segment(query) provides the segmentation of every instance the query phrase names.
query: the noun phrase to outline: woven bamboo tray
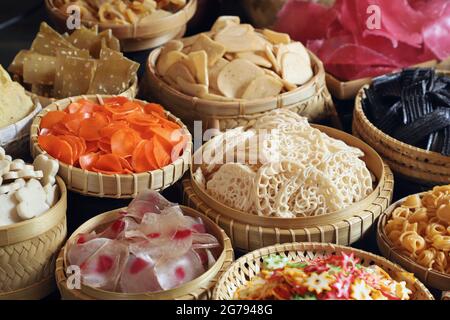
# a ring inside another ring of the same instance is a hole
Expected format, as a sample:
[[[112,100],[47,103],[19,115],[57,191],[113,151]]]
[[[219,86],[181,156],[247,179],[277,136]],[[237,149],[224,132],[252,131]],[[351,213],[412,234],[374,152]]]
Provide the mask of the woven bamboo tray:
[[[368,84],[361,89],[356,98],[353,120],[353,133],[374,148],[385,160],[394,171],[407,179],[426,185],[446,184],[450,184],[450,158],[442,155],[436,152],[429,151],[412,146],[397,140],[378,129],[367,118],[362,108],[362,100],[365,96],[364,89],[368,89]]]
[[[42,299],[55,290],[54,273],[56,257],[65,239],[67,231],[66,226],[67,191],[63,181],[57,176],[57,182],[61,195],[59,201],[49,210],[41,216],[9,226],[0,227],[0,299]]]
[[[32,95],[31,96],[34,102],[34,108],[31,113],[24,118],[14,124],[8,126],[0,129],[0,147],[4,148],[7,154],[11,155],[14,158],[24,158],[28,155],[29,137],[30,128],[34,117],[43,109],[36,96]]]
[[[197,0],[189,0],[184,8],[169,16],[135,24],[125,24],[101,23],[94,21],[82,20],[81,23],[87,27],[91,27],[98,25],[100,31],[111,29],[113,33],[120,41],[123,52],[131,52],[144,50],[157,47],[175,38],[181,37],[185,34],[187,22],[192,19],[197,9]],[[67,31],[66,22],[69,14],[60,11],[54,4],[54,0],[45,0],[46,8],[49,16],[58,29],[63,31]]]
[[[307,83],[292,91],[284,93],[276,97],[247,101],[242,100],[229,102],[215,101],[189,96],[173,88],[158,76],[155,69],[155,65],[162,49],[156,49],[150,53],[147,63],[143,93],[167,106],[172,113],[177,114],[189,128],[193,128],[194,121],[202,121],[203,130],[213,128],[224,130],[249,125],[254,122],[265,113],[278,108],[286,108],[308,118],[311,122],[331,118],[334,126],[340,126],[334,105],[325,83],[325,74],[322,63],[315,55],[310,52],[314,75]]]
[[[359,240],[370,228],[380,214],[390,205],[392,198],[394,183],[392,174],[388,166],[386,166],[376,152],[366,144],[352,136],[336,129],[322,126],[314,126],[334,138],[341,140],[352,146],[360,148],[365,154],[363,159],[377,180],[377,184],[373,192],[365,199],[341,211],[320,216],[310,217],[302,217],[290,219],[284,218],[262,217],[235,210],[215,200],[200,187],[194,179],[187,178],[183,181],[184,203],[204,213],[213,220],[227,232],[235,248],[244,251],[251,251],[271,244],[301,241],[313,241],[349,245]],[[191,175],[196,170],[198,165],[193,164],[191,168]],[[196,152],[202,152],[201,148]]]
[[[390,219],[392,212],[404,202],[406,198],[398,201],[390,206],[380,217],[377,227],[377,240],[378,246],[383,256],[392,261],[397,263],[410,272],[414,273],[416,277],[422,281],[427,286],[441,290],[450,290],[450,274],[446,274],[433,269],[424,267],[420,265],[411,258],[403,253],[397,248],[395,248],[385,232],[385,227],[388,220]]]
[[[264,248],[251,252],[235,261],[227,271],[220,278],[213,293],[213,299],[218,300],[232,300],[235,292],[237,288],[243,285],[256,275],[259,271],[264,258],[272,254],[279,254],[296,261],[307,261],[312,260],[318,257],[323,257],[343,252],[348,253],[354,253],[354,255],[362,260],[361,264],[365,266],[375,264],[382,268],[394,278],[398,272],[404,272],[404,270],[397,265],[383,258],[361,250],[327,243],[288,243],[280,245],[280,244]],[[423,284],[417,281],[414,284],[412,300],[434,300],[433,296]]]
[[[96,300],[94,299],[106,300],[202,300],[211,298],[213,288],[221,275],[228,269],[234,259],[234,255],[230,240],[226,235],[224,231],[202,214],[190,208],[181,206],[184,214],[194,217],[200,217],[203,221],[208,231],[218,239],[222,247],[217,253],[218,258],[215,264],[205,273],[198,278],[179,287],[170,290],[151,293],[139,294],[130,294],[110,292],[82,285],[80,289],[68,289],[67,284],[67,277],[65,271],[67,264],[65,256],[66,252],[66,245],[61,251],[56,262],[56,279],[62,298],[68,300]],[[119,212],[124,209],[118,209],[97,216],[87,221],[72,234],[68,241],[73,241],[77,234],[82,233],[89,232],[98,228],[103,225],[107,225],[121,216]]]
[[[188,142],[182,156],[170,164],[160,169],[142,173],[108,175],[89,171],[74,167],[60,162],[59,171],[59,175],[65,182],[69,190],[86,195],[103,198],[134,198],[141,190],[151,189],[156,191],[160,191],[170,186],[180,179],[188,169],[192,152],[192,136],[189,134]],[[82,98],[91,100],[97,103],[103,104],[103,98],[114,97],[105,95],[90,95],[67,98],[53,103],[36,116],[31,127],[30,143],[31,145],[31,153],[33,157],[45,152],[39,145],[37,141],[41,118],[48,112],[54,110],[64,110],[69,104]],[[177,118],[168,112],[167,116],[188,132],[186,126]]]

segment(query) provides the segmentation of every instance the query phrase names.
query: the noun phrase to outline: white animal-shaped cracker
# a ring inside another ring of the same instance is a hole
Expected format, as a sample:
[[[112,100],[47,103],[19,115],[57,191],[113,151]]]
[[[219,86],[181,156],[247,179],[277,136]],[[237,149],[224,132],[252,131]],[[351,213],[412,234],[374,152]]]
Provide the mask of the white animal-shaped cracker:
[[[25,219],[30,219],[40,215],[47,211],[51,207],[46,203],[47,195],[44,189],[39,181],[35,179],[32,179],[27,182],[26,186],[15,192],[16,199],[20,202],[17,207],[17,213],[20,218]]]
[[[43,172],[41,171],[35,171],[29,168],[25,168],[24,170],[16,171],[12,171],[7,173],[3,175],[3,179],[6,180],[13,180],[21,178],[26,179],[39,179],[43,177]]]
[[[3,160],[5,158],[6,154],[4,148],[0,147],[0,160]]]
[[[7,160],[3,159],[5,160],[0,160],[0,175],[3,175],[9,172],[10,171],[10,167],[11,163]]]
[[[59,165],[58,161],[48,158],[46,155],[42,154],[38,156],[37,156],[34,161],[33,163],[35,170],[39,170],[43,172],[43,176],[41,180],[42,181],[42,185],[46,186],[48,184],[54,185],[56,181],[55,178],[59,169]]]
[[[2,194],[11,193],[25,186],[26,183],[24,179],[18,179],[10,183],[6,184],[0,186],[0,195]]]
[[[1,194],[0,197],[0,227],[3,226],[10,225],[21,221],[21,220],[18,216],[16,211],[17,201],[15,197],[13,192],[6,194]]]
[[[58,190],[59,190],[56,184],[51,185],[50,183],[44,186],[44,190],[46,194],[46,202],[49,206],[50,207],[54,206],[59,198],[59,194]]]
[[[12,171],[18,171],[23,170],[26,164],[25,163],[22,159],[16,159],[11,162],[10,169]]]

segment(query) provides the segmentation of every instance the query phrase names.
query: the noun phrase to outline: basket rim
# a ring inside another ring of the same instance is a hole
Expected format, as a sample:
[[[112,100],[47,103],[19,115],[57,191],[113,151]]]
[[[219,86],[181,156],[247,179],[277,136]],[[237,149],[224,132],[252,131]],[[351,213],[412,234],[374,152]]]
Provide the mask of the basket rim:
[[[59,215],[59,211],[57,209],[65,205],[67,198],[67,189],[63,179],[56,175],[56,179],[60,194],[58,201],[48,210],[39,216],[31,219],[25,220],[9,225],[4,226],[0,226],[0,246],[3,246],[1,238],[7,239],[9,238],[8,234],[12,232],[16,232],[19,230],[24,229],[33,224],[40,224],[51,217]],[[23,241],[27,239],[21,240]]]
[[[354,122],[358,120],[355,119],[360,119],[370,130],[380,136],[384,137],[387,142],[388,142],[387,147],[390,144],[398,145],[401,147],[406,149],[412,153],[417,153],[424,157],[428,156],[432,156],[440,161],[446,162],[450,161],[450,156],[445,156],[439,153],[434,151],[430,151],[420,148],[411,145],[398,140],[378,129],[367,117],[362,108],[362,99],[365,98],[365,89],[367,89],[371,86],[367,84],[362,87],[359,91],[357,95],[355,100],[354,111]],[[444,74],[450,75],[450,71],[445,71]],[[395,152],[400,152],[394,149],[393,149]]]
[[[412,265],[416,268],[422,271],[435,276],[439,278],[443,281],[450,281],[450,275],[439,271],[432,268],[427,268],[419,264],[414,260],[399,251],[390,240],[387,236],[384,228],[388,219],[392,215],[393,211],[403,203],[409,196],[408,195],[392,204],[381,214],[377,223],[377,240],[383,242],[383,244],[389,251],[389,255],[392,255],[400,261],[399,264],[404,263],[408,263]],[[410,195],[410,196],[417,195],[421,197],[427,192],[423,192],[419,193]]]
[[[241,104],[245,107],[249,107],[256,106],[264,102],[277,102],[283,98],[287,98],[305,91],[312,87],[318,87],[320,82],[319,78],[321,77],[320,71],[323,67],[322,63],[316,55],[308,49],[306,48],[307,52],[308,52],[313,63],[313,72],[315,66],[319,69],[307,82],[293,90],[282,93],[274,97],[261,98],[252,100],[236,99],[229,101],[223,101],[211,100],[188,95],[174,88],[164,81],[156,72],[155,66],[152,62],[152,60],[156,61],[161,53],[162,48],[157,48],[150,53],[146,62],[146,72],[149,76],[149,80],[150,82],[154,81],[168,92],[179,97],[185,101],[195,101],[196,107],[203,107],[205,108],[209,105],[214,104],[218,105],[222,108],[235,109],[239,109]],[[275,109],[274,107],[269,110]]]
[[[261,226],[280,226],[286,224],[292,224],[300,222],[306,223],[303,227],[311,227],[316,225],[320,221],[315,221],[331,217],[337,217],[332,220],[341,220],[354,215],[354,211],[364,202],[368,200],[374,201],[379,194],[387,174],[385,168],[383,160],[377,152],[369,145],[360,139],[345,132],[334,128],[321,125],[314,124],[313,127],[319,129],[322,133],[324,129],[330,132],[341,134],[349,138],[357,139],[361,143],[369,150],[376,159],[381,168],[381,173],[376,185],[371,193],[363,199],[354,203],[348,207],[338,211],[331,212],[318,216],[299,217],[291,218],[270,217],[260,216],[232,208],[211,197],[207,192],[204,192],[198,182],[192,178],[194,174],[194,160],[192,160],[190,168],[190,179],[193,190],[197,196],[201,198],[203,202],[206,202],[204,198],[213,203],[219,207],[223,207],[224,211],[214,208],[214,210],[228,217],[239,216],[242,222],[248,223],[252,223],[255,221],[249,221],[256,219],[257,221],[262,223]],[[204,144],[193,154],[192,158],[195,159],[196,155],[213,140],[210,140]],[[228,213],[233,213],[231,214],[225,214],[225,210]],[[343,214],[348,211],[350,214]]]
[[[211,283],[214,279],[214,277],[221,274],[223,268],[229,266],[228,261],[229,256],[233,249],[229,238],[220,226],[216,224],[208,217],[199,211],[183,205],[179,205],[183,212],[188,214],[193,213],[216,229],[219,236],[219,241],[222,247],[220,254],[216,258],[216,262],[204,273],[198,277],[177,287],[167,290],[154,292],[134,293],[124,293],[109,291],[87,286],[81,283],[81,289],[82,293],[92,298],[98,298],[95,294],[105,294],[112,295],[113,299],[118,299],[122,298],[131,299],[144,296],[152,297],[162,295],[167,296],[172,294],[174,296],[180,296],[175,293],[178,291],[186,291],[181,296],[189,294],[188,289],[196,283],[196,287],[208,280],[207,283]],[[109,224],[120,216],[120,212],[126,209],[126,207],[105,212],[86,221],[73,232],[67,240],[60,252],[62,266],[57,263],[56,270],[63,266],[62,274],[65,276],[63,280],[67,279],[65,268],[67,265],[66,251],[68,242],[75,240],[73,239],[84,230],[87,224],[92,224],[94,220],[100,220],[100,225]],[[58,285],[62,281],[58,280]],[[95,293],[91,297],[90,293]],[[233,261],[232,256],[230,264]]]
[[[398,271],[406,272],[406,270],[396,263],[390,261],[383,257],[370,252],[351,247],[329,243],[307,242],[294,242],[292,243],[278,244],[258,249],[248,253],[233,262],[230,266],[227,271],[222,274],[213,292],[213,299],[218,301],[218,288],[225,285],[227,276],[232,273],[234,268],[236,268],[240,265],[247,263],[247,261],[254,261],[260,258],[268,255],[272,253],[287,252],[323,251],[327,253],[332,253],[346,251],[346,252],[355,253],[356,257],[367,259],[368,258],[380,267],[380,263]],[[415,288],[419,290],[431,300],[435,300],[429,291],[419,279],[415,278]]]
[[[66,98],[65,99],[57,100],[41,110],[34,119],[30,131],[30,140],[31,146],[35,148],[39,154],[45,154],[49,157],[58,161],[61,167],[68,168],[76,172],[81,173],[84,175],[89,174],[106,177],[141,177],[151,175],[151,173],[163,170],[173,165],[184,163],[183,155],[188,154],[192,154],[193,143],[192,142],[192,136],[184,123],[178,118],[167,110],[165,112],[169,119],[181,126],[181,128],[188,136],[186,148],[181,156],[174,161],[167,165],[158,169],[139,173],[125,174],[106,174],[90,171],[69,165],[53,157],[41,148],[37,140],[40,123],[43,116],[54,108],[58,110],[64,110],[70,103],[75,102],[80,99],[89,99],[87,100],[97,99],[97,103],[102,103],[104,98],[122,97],[119,95],[84,95]],[[128,100],[149,103],[146,101],[134,98],[128,98]],[[58,104],[65,104],[64,108]]]
[[[197,0],[188,0],[185,6],[176,12],[166,17],[158,18],[158,19],[143,23],[142,22],[125,24],[121,24],[102,22],[90,20],[82,19],[81,23],[85,25],[98,25],[102,29],[110,29],[113,31],[126,29],[133,30],[137,27],[142,27],[151,29],[158,25],[162,23],[167,23],[170,27],[165,28],[163,31],[165,31],[182,26],[192,19],[196,11],[197,5]],[[64,19],[65,20],[70,16],[66,13],[63,13],[60,9],[54,6],[54,0],[45,0],[46,9],[59,19]],[[132,39],[130,38],[125,38],[122,40],[128,39]]]

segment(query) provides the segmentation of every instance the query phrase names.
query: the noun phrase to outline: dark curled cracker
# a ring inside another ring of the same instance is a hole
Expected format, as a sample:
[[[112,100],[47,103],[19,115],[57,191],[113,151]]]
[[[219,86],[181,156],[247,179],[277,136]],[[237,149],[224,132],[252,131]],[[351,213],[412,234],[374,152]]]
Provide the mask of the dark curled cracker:
[[[388,134],[390,134],[397,128],[398,128],[401,123],[400,119],[399,112],[400,111],[402,106],[399,100],[398,102],[391,106],[388,110],[380,120],[379,122],[375,123],[375,124],[379,129]]]
[[[440,108],[418,119],[415,122],[405,126],[396,130],[393,136],[397,139],[406,143],[413,145],[422,141],[432,133],[441,130],[450,125],[450,109]]]

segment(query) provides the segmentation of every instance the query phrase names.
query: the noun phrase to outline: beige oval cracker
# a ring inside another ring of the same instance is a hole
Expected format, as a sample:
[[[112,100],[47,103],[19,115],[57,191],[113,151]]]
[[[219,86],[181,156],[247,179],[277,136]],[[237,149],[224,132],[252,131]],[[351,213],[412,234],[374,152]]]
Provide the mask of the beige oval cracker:
[[[188,82],[182,78],[178,76],[177,81],[177,82],[180,87],[182,92],[191,96],[200,97],[202,97],[208,93],[208,88],[206,85],[198,84],[193,84]]]
[[[255,79],[255,78],[264,74],[263,70],[254,64],[244,59],[236,59],[224,67],[219,74],[217,81],[218,87],[221,93],[225,96],[229,98],[236,98],[240,97],[247,87],[251,81]]]
[[[273,52],[271,47],[267,45],[266,45],[264,51],[269,61],[271,62],[272,66],[276,73],[280,73],[280,69],[281,69],[280,65]]]
[[[289,35],[285,33],[281,33],[273,31],[269,29],[264,29],[262,32],[262,33],[268,40],[274,44],[288,44],[292,41],[291,40]]]
[[[161,75],[164,76],[169,68],[175,63],[177,62],[189,58],[184,53],[177,51],[171,51],[164,55],[160,55],[156,65],[157,72]]]
[[[204,50],[207,54],[208,62],[208,66],[214,65],[218,60],[218,59],[222,58],[226,51],[226,47],[216,41],[212,40],[211,38],[204,34],[200,34],[195,42],[192,46],[190,52],[199,51]]]
[[[219,16],[213,25],[211,29],[211,31],[216,33],[222,30],[226,27],[233,24],[238,25],[240,24],[240,18],[237,16]]]
[[[220,72],[220,71],[230,62],[223,58],[220,58],[212,67],[208,68],[209,83],[210,87],[218,91],[219,91],[217,83],[217,79]]]
[[[299,42],[294,42],[287,44],[283,44],[276,46],[277,50],[276,55],[278,63],[281,65],[282,61],[281,61],[284,54],[289,52],[290,53],[295,53],[299,54],[306,63],[310,65],[311,63],[310,57],[305,47]]]
[[[178,40],[171,40],[165,44],[161,50],[161,55],[163,55],[169,52],[174,51],[182,51],[182,50],[184,47],[184,45],[182,41]]]
[[[242,95],[242,99],[250,100],[277,96],[281,91],[283,87],[282,83],[273,77],[265,74],[258,77],[251,82],[246,89]]]
[[[311,66],[305,62],[303,58],[299,54],[295,53],[288,52],[283,55],[282,60],[282,78],[287,81],[293,84],[300,85],[305,83],[312,78],[313,74]]]
[[[238,52],[235,57],[248,60],[253,63],[259,66],[265,67],[266,68],[270,68],[272,67],[272,63],[268,60],[266,55],[264,54],[266,53],[261,54],[258,52]]]
[[[196,51],[189,53],[188,57],[189,59],[192,63],[195,69],[195,76],[199,84],[203,84],[204,85],[209,86],[208,71],[208,59],[206,51],[202,50],[200,51]]]
[[[176,83],[178,77],[182,78],[188,82],[195,84],[196,82],[194,77],[191,73],[189,69],[183,62],[179,61],[172,65],[168,70],[164,78],[170,78],[170,80]]]

